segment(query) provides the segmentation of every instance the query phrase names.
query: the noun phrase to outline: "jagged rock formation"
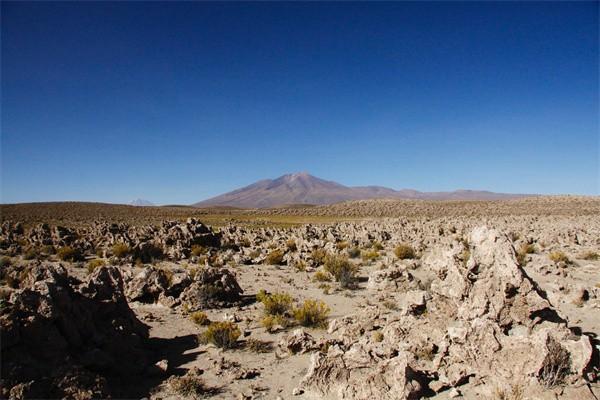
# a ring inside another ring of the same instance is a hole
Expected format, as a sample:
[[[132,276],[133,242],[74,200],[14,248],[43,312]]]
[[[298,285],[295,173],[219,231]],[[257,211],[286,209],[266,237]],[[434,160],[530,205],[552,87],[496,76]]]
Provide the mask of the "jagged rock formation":
[[[53,251],[59,248],[67,246],[72,247],[82,254],[101,253],[105,256],[110,256],[113,246],[117,244],[126,245],[130,250],[124,258],[127,262],[138,260],[145,262],[165,257],[174,260],[189,258],[194,246],[219,247],[220,243],[219,236],[215,234],[205,225],[193,218],[188,218],[185,223],[174,221],[166,221],[159,227],[147,226],[133,227],[123,224],[110,224],[102,222],[97,222],[88,227],[75,229],[58,226],[51,227],[47,224],[39,224],[26,231],[20,223],[15,224],[5,221],[0,228],[0,248],[9,254],[17,254],[28,248],[42,250],[49,246]]]
[[[234,275],[230,270],[223,268],[201,268],[192,275],[187,271],[177,273],[149,266],[133,277],[127,284],[127,298],[131,301],[138,301],[144,303],[153,303],[158,302],[170,307],[184,305],[187,311],[193,311],[208,308],[217,308],[228,307],[239,303],[243,292]]]
[[[592,357],[592,347],[588,336],[578,335],[571,331],[539,289],[518,264],[509,238],[495,230],[483,227],[472,230],[467,249],[463,242],[453,242],[427,255],[422,262],[438,274],[431,286],[431,299],[427,300],[423,293],[411,301],[426,308],[426,314],[406,312],[384,317],[367,313],[332,321],[329,332],[338,338],[327,351],[313,354],[309,370],[302,383],[305,390],[317,395],[343,399],[413,399],[463,385],[470,381],[478,381],[490,397],[494,388],[509,387],[516,382],[525,382],[528,392],[562,383],[571,384],[584,379]],[[368,333],[380,328],[383,335],[382,341],[375,340]]]
[[[86,282],[80,282],[69,276],[62,266],[38,265],[20,272],[21,278],[19,284],[2,303],[0,314],[2,361],[2,397],[14,399],[29,398],[105,398],[114,394],[115,387],[109,383],[125,378],[130,379],[142,373],[147,364],[148,356],[144,343],[148,336],[148,328],[135,317],[125,298],[123,283],[119,270],[114,267],[101,267],[96,269]]]

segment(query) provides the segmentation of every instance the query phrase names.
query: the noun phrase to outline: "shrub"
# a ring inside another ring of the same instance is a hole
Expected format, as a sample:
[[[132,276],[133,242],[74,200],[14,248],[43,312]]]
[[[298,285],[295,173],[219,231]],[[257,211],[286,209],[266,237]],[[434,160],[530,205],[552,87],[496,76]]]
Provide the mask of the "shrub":
[[[212,322],[204,333],[200,337],[201,341],[205,343],[211,343],[218,347],[226,349],[234,347],[241,333],[238,327],[233,322]]]
[[[328,255],[326,251],[322,249],[314,249],[311,254],[311,256],[314,262],[318,265],[322,265],[325,261]]]
[[[376,251],[384,250],[382,249],[384,248],[382,244],[376,241],[374,241],[373,243],[372,241],[371,248],[374,249]]]
[[[262,289],[257,295],[257,300],[261,302],[264,306],[264,311],[266,315],[283,315],[290,310],[293,300],[293,299],[289,294],[285,293],[279,293],[267,294]]]
[[[372,337],[373,341],[378,342],[382,342],[384,338],[384,336],[382,332],[380,331],[375,331],[374,333],[373,331]]]
[[[195,324],[203,326],[207,325],[211,322],[208,317],[207,314],[201,311],[195,311],[197,312],[193,312],[190,316],[190,318]]]
[[[320,289],[322,289],[323,294],[327,295],[330,294],[331,287],[329,284],[325,283],[321,283],[318,287]]]
[[[595,261],[600,259],[600,255],[598,253],[591,251],[587,251],[589,252],[584,253],[582,257],[584,260],[591,261]]]
[[[358,269],[356,266],[349,262],[348,258],[343,256],[332,256],[327,257],[326,261],[324,266],[326,271],[329,272],[342,287],[348,287],[354,282],[356,273]]]
[[[276,249],[274,250],[273,250],[267,255],[266,260],[267,264],[272,265],[279,265],[283,264],[283,259],[284,255],[283,251],[279,250],[280,249]]]
[[[219,390],[214,388],[208,387],[200,377],[187,374],[183,376],[171,376],[167,381],[167,385],[170,391],[183,398],[188,398],[197,399],[202,398],[208,395],[218,394]]]
[[[28,248],[24,254],[23,257],[25,260],[32,260],[38,258],[38,250],[35,248]]]
[[[272,332],[275,327],[279,325],[283,328],[285,328],[288,326],[288,322],[287,318],[281,315],[266,315],[261,321],[262,326],[269,332]]]
[[[549,254],[549,259],[556,263],[560,262],[569,263],[569,259],[564,252],[560,251],[554,251]]]
[[[42,247],[42,251],[41,252],[46,255],[52,255],[56,253],[56,249],[51,245],[46,245]]]
[[[414,249],[410,246],[405,244],[400,244],[395,248],[394,252],[397,258],[402,259],[414,259],[415,257],[415,253]]]
[[[245,344],[245,348],[255,353],[267,353],[273,350],[273,346],[272,342],[259,340],[257,339],[248,339]]]
[[[306,270],[306,264],[304,261],[300,260],[296,261],[294,261],[293,264],[292,264],[296,271],[301,272],[307,271]]]
[[[286,245],[288,250],[292,252],[294,252],[297,250],[297,246],[296,242],[292,239],[290,239],[286,241]]]
[[[130,253],[131,251],[130,247],[126,244],[122,243],[116,243],[112,248],[112,254],[116,257],[120,259],[127,257]]]
[[[0,268],[2,268],[10,266],[12,264],[12,260],[11,258],[7,256],[4,256],[0,258]]]
[[[191,254],[194,256],[199,257],[199,256],[207,253],[207,249],[205,247],[198,245],[193,245],[191,249]]]
[[[67,261],[77,261],[81,259],[82,257],[79,251],[69,246],[65,246],[58,249],[56,254],[60,260]]]
[[[331,280],[331,276],[329,273],[320,270],[316,272],[313,279],[317,282],[330,282]]]
[[[88,274],[90,274],[97,268],[105,265],[105,264],[104,260],[100,259],[95,259],[90,261],[89,261],[87,265],[87,270]]]
[[[344,241],[341,241],[336,243],[336,249],[341,251],[342,250],[346,249],[348,246],[348,242]]]
[[[550,337],[547,343],[547,348],[548,352],[544,360],[542,368],[539,374],[539,379],[542,384],[548,388],[554,387],[563,383],[565,377],[569,374],[571,361],[569,352],[562,347],[554,338]]]
[[[535,253],[535,247],[531,244],[523,244],[517,252],[516,254],[517,260],[520,266],[525,266],[527,263],[527,254],[530,254]]]
[[[362,259],[365,261],[372,261],[376,260],[379,256],[379,254],[377,251],[373,250],[371,251],[363,251],[361,254]]]
[[[348,256],[351,258],[358,258],[361,254],[361,252],[359,248],[357,247],[351,247],[353,248],[349,248],[347,252],[348,252]]]
[[[329,307],[322,301],[309,299],[304,301],[302,306],[294,309],[293,314],[294,317],[299,324],[306,327],[324,327],[326,323],[328,315],[330,311]]]

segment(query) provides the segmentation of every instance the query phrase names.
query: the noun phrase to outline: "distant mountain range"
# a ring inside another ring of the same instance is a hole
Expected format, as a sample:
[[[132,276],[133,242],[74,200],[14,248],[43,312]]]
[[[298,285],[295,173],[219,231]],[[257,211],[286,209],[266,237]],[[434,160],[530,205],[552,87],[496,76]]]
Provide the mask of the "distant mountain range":
[[[129,205],[136,206],[155,206],[155,204],[147,200],[141,199],[137,198],[139,199],[133,200],[133,201],[129,203]]]
[[[450,192],[421,192],[410,189],[395,190],[390,188],[378,186],[370,186],[348,187],[332,181],[327,181],[313,176],[305,172],[288,174],[278,178],[261,180],[250,185],[194,204],[195,207],[224,206],[251,208],[267,208],[285,205],[307,204],[318,205],[328,204],[351,200],[358,200],[383,198],[437,200],[496,200],[526,197],[532,195],[497,193],[486,191],[464,190],[458,190]]]

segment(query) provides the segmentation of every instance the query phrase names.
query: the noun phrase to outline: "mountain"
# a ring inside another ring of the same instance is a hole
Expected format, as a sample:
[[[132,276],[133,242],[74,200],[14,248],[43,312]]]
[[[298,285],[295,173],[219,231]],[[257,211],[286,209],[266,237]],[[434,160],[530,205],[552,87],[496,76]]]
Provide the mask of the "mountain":
[[[133,200],[133,201],[129,203],[129,205],[136,206],[155,206],[155,204],[147,200],[141,199],[137,198],[139,199]]]
[[[487,191],[459,190],[451,192],[421,192],[410,189],[395,190],[387,187],[375,186],[348,187],[335,182],[321,179],[304,172],[287,174],[275,179],[266,179],[236,190],[193,204],[196,207],[221,206],[228,206],[250,208],[267,208],[289,204],[299,205],[304,204],[322,205],[351,200],[358,200],[378,198],[415,199],[432,200],[494,200],[524,197],[528,195],[495,193]]]

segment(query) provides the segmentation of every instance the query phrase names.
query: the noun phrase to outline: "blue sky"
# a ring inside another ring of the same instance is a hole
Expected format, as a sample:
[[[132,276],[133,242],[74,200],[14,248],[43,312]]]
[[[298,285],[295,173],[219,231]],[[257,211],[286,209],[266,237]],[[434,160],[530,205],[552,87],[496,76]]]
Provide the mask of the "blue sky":
[[[1,153],[2,203],[61,200],[127,202],[139,197],[158,203],[192,203],[261,179],[306,170],[317,176],[349,185],[375,185],[433,191],[463,188],[511,192],[599,194],[598,2],[338,3],[110,3],[2,2],[2,100]]]

